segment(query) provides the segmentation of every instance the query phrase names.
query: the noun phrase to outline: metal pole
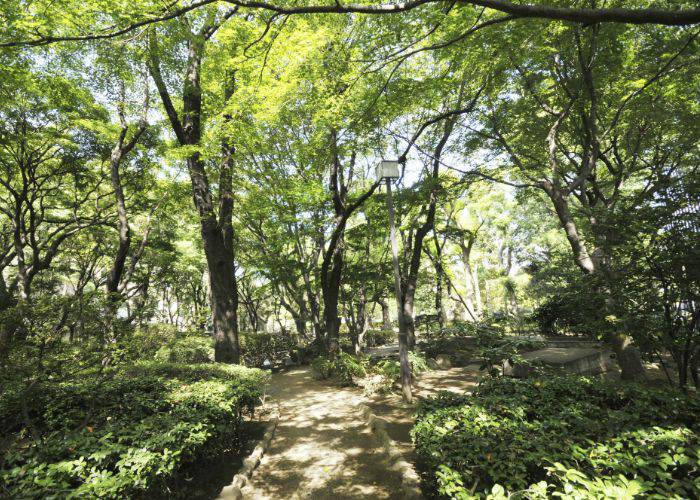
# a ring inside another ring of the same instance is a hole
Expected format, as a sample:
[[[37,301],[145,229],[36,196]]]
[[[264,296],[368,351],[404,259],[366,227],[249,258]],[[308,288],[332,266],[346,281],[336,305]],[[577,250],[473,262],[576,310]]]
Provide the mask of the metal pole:
[[[386,177],[387,197],[387,204],[389,216],[390,232],[390,238],[394,271],[394,285],[397,308],[399,328],[398,340],[399,346],[399,357],[401,368],[401,384],[404,402],[412,403],[411,375],[411,369],[408,357],[408,347],[406,327],[401,298],[401,291],[400,270],[398,258],[398,250],[395,231],[395,219],[391,183],[391,179]]]

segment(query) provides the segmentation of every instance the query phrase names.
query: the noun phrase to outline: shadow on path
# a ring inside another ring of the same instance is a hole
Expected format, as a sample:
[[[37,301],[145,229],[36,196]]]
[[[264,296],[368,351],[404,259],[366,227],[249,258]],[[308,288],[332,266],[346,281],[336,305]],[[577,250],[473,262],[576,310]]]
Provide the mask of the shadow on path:
[[[280,420],[271,446],[247,485],[242,490],[244,499],[293,499],[297,498],[332,499],[345,498],[402,499],[400,475],[391,470],[375,438],[368,430],[361,416],[358,405],[366,400],[357,390],[330,386],[313,379],[308,368],[299,368],[273,376],[270,394],[280,405]]]

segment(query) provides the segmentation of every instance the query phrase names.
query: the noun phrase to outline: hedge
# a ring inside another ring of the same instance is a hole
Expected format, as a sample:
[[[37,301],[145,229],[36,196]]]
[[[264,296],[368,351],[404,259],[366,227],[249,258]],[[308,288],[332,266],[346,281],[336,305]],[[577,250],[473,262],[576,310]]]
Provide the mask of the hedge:
[[[700,491],[700,442],[698,438],[700,405],[697,397],[687,396],[670,389],[649,389],[636,385],[621,385],[581,376],[550,376],[525,380],[501,378],[491,380],[482,385],[473,396],[444,394],[424,402],[419,409],[412,435],[418,455],[425,468],[425,478],[429,487],[450,498],[492,497],[548,498],[554,496],[573,498],[628,498],[639,494],[647,498],[698,498]]]
[[[0,497],[21,498],[116,498],[170,495],[168,487],[184,467],[204,458],[226,451],[240,442],[241,423],[245,412],[253,411],[269,376],[260,370],[221,364],[177,364],[162,362],[141,362],[131,366],[97,372],[93,371],[68,380],[42,380],[29,387],[26,381],[7,382],[0,400],[0,419],[3,435],[9,437],[0,471]]]

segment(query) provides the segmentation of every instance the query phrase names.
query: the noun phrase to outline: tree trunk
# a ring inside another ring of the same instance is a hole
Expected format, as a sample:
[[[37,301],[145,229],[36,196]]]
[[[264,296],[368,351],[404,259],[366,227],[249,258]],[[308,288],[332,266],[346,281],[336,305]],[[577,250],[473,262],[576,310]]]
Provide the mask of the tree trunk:
[[[481,319],[483,316],[483,308],[481,292],[478,274],[478,263],[475,262],[471,267],[472,286],[474,291],[475,304],[476,308],[476,313],[477,319]]]
[[[332,282],[325,291],[323,295],[324,305],[324,315],[326,335],[326,351],[333,353],[339,351],[339,340],[340,318],[338,312],[339,286]]]
[[[444,328],[446,321],[446,314],[443,302],[443,291],[444,271],[442,257],[443,253],[443,249],[438,240],[435,230],[433,233],[436,250],[435,262],[436,278],[435,303],[435,307],[438,317],[438,322],[441,330]]]
[[[330,352],[335,352],[339,350],[339,337],[340,319],[338,315],[338,304],[343,267],[344,237],[347,222],[356,209],[360,207],[374,192],[380,183],[376,182],[356,200],[352,204],[347,203],[348,184],[349,179],[345,180],[341,171],[342,167],[337,140],[337,134],[336,130],[331,130],[330,139],[331,153],[331,165],[329,179],[329,187],[335,213],[334,226],[327,248],[323,254],[321,269],[322,294],[324,305],[324,315],[326,330],[326,349]],[[350,171],[354,169],[355,157],[353,152],[350,161]]]
[[[595,272],[595,265],[578,233],[578,231],[569,210],[568,204],[559,187],[552,183],[547,181],[542,184],[544,190],[550,198],[554,206],[556,212],[572,251],[575,263],[585,274],[591,274]]]
[[[382,311],[382,329],[384,330],[391,331],[393,328],[390,316],[389,305],[385,299],[382,299],[378,302]]]
[[[194,152],[187,159],[187,166],[191,181],[194,204],[198,212],[209,277],[212,310],[213,335],[215,342],[215,360],[220,362],[239,363],[240,359],[237,318],[237,288],[234,272],[234,258],[227,229],[230,220],[224,216],[220,222],[215,213],[212,195],[205,167],[199,152]],[[184,146],[199,146],[201,141],[202,93],[200,79],[201,60],[204,50],[205,37],[201,34],[193,35],[189,42],[186,68],[183,85],[183,108],[181,121],[171,99],[161,74],[156,50],[152,51],[149,69],[157,87],[167,114],[179,143]]]
[[[118,219],[118,247],[106,282],[107,298],[107,316],[110,321],[116,316],[117,310],[122,299],[119,293],[119,286],[125,271],[125,266],[131,244],[131,231],[126,206],[123,186],[121,179],[120,167],[123,159],[135,146],[146,128],[145,115],[130,141],[126,141],[128,129],[123,107],[119,105],[119,116],[121,124],[121,129],[119,137],[111,153],[110,160],[110,178],[115,197]],[[144,106],[144,116],[148,107]]]
[[[580,237],[575,223],[570,213],[567,202],[562,193],[562,189],[547,181],[542,183],[542,187],[551,199],[560,222],[568,240],[576,264],[584,274],[601,276],[603,282],[607,284],[603,292],[606,296],[606,306],[609,312],[613,312],[615,299],[610,276],[604,269],[599,269],[595,262],[589,254],[584,243]],[[646,377],[639,350],[633,345],[629,336],[621,332],[613,332],[608,340],[616,355],[621,371],[621,375],[624,380],[644,381]]]
[[[465,309],[468,317],[466,319],[469,321],[477,321],[477,317],[474,305],[476,293],[473,278],[473,272],[470,259],[474,242],[474,238],[470,237],[466,243],[462,239],[459,245],[461,249],[461,256],[465,270],[465,281],[464,281],[466,290],[465,305]]]
[[[612,334],[611,343],[621,370],[621,376],[623,380],[638,381],[646,380],[646,376],[639,351],[632,343],[630,337],[622,333],[617,332]]]

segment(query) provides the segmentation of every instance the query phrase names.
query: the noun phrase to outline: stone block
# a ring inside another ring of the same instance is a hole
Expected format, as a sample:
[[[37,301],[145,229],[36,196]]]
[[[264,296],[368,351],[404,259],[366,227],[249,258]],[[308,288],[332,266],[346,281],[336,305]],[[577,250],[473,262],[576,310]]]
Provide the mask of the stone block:
[[[521,378],[529,376],[534,370],[533,366],[540,365],[547,366],[569,372],[585,375],[594,375],[606,372],[611,368],[611,359],[610,352],[605,350],[591,347],[584,348],[580,347],[560,348],[550,347],[543,349],[528,352],[521,355],[527,363],[513,365],[506,363],[504,375]]]

